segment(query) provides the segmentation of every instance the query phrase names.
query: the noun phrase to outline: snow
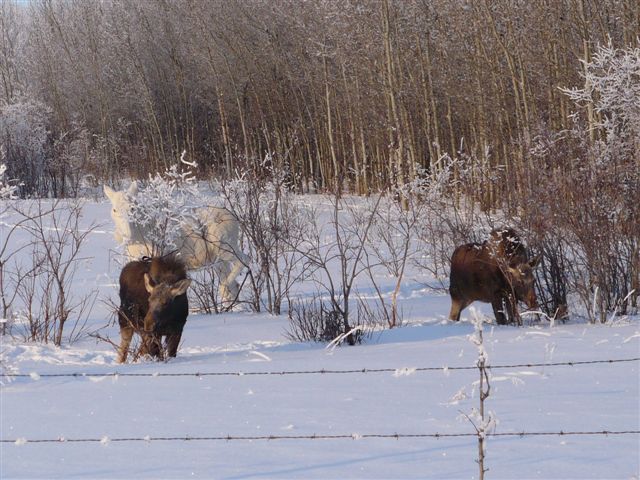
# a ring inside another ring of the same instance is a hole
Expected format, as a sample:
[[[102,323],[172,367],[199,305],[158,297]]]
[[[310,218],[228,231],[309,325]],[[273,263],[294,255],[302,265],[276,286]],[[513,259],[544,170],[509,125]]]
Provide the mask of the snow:
[[[288,317],[239,311],[216,315],[190,314],[177,357],[165,363],[146,361],[123,365],[115,364],[116,352],[110,344],[89,337],[58,347],[3,337],[0,352],[2,372],[26,375],[1,379],[1,440],[1,478],[12,478],[210,478],[233,479],[280,478],[477,478],[477,437],[405,438],[401,435],[475,433],[472,424],[459,414],[478,408],[477,369],[455,370],[476,365],[479,350],[468,340],[474,333],[471,310],[466,309],[459,324],[447,321],[449,295],[423,288],[429,279],[412,265],[403,280],[398,302],[405,319],[404,327],[372,333],[362,345],[327,348],[325,344],[297,343],[287,339]],[[640,430],[640,373],[637,362],[506,368],[493,371],[486,409],[499,420],[494,433]],[[486,436],[487,479],[535,478],[582,479],[593,478],[636,479],[640,476],[640,434],[577,436]],[[632,358],[640,357],[640,318],[618,317],[604,325],[567,322],[528,324],[523,327],[484,325],[483,348],[492,365],[520,365]],[[118,332],[105,299],[116,299],[120,260],[113,237],[108,202],[88,202],[82,224],[100,223],[85,246],[87,259],[73,281],[79,291],[99,290],[99,296],[87,325],[117,342]],[[318,437],[337,435],[345,438],[234,440],[226,437]],[[382,290],[390,295],[397,279],[380,275]],[[362,292],[368,291],[366,274],[355,282]],[[491,317],[489,305],[476,304],[477,311]],[[351,370],[360,373],[281,373]],[[46,375],[75,373],[83,376],[52,377]],[[11,218],[4,217],[0,230],[11,224]],[[17,245],[25,239],[18,234],[11,238]],[[36,443],[40,439],[55,439],[53,443]],[[185,441],[166,439],[176,437],[193,439]],[[201,375],[166,376],[185,373]]]

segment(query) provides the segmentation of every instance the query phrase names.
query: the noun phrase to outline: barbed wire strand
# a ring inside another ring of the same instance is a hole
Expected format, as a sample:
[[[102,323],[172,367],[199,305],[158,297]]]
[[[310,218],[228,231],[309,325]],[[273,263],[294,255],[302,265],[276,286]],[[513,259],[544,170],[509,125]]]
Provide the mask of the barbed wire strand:
[[[63,437],[46,439],[1,439],[0,443],[26,444],[31,443],[99,443],[122,442],[190,441],[250,441],[293,440],[331,440],[350,439],[354,440],[376,438],[380,439],[435,438],[446,438],[477,437],[478,433],[438,433],[404,434],[399,433],[387,434],[354,434],[312,435],[273,435],[251,436],[211,436],[137,437],[110,438],[105,436],[101,438],[67,438]],[[515,432],[485,433],[490,437],[522,437],[545,436],[591,436],[602,435],[606,436],[629,435],[640,435],[640,430],[612,431],[605,430],[597,431],[560,431],[552,432],[548,431],[536,432]]]
[[[23,378],[30,377],[35,380],[42,378],[67,377],[90,377],[94,378],[105,377],[202,377],[225,376],[271,376],[304,375],[358,374],[377,373],[401,373],[405,372],[450,371],[478,370],[478,366],[442,366],[440,367],[410,367],[388,368],[371,368],[336,370],[330,369],[287,371],[209,372],[179,372],[175,373],[167,372],[139,373],[116,372],[98,373],[77,372],[73,373],[45,373],[41,374],[33,373],[23,374],[0,372],[0,377]],[[523,368],[571,366],[623,363],[640,361],[640,356],[635,358],[556,362],[542,363],[528,363],[485,366],[488,370]]]

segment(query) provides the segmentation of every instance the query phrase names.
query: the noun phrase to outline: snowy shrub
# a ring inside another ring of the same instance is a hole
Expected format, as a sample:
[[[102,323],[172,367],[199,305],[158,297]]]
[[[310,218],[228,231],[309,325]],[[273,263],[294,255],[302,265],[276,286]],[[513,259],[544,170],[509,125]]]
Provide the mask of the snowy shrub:
[[[53,154],[48,166],[51,193],[54,198],[69,197],[77,197],[80,192],[81,180],[86,177],[87,163],[95,156],[95,152],[91,145],[91,134],[81,123],[73,122],[70,129],[58,135],[53,142]]]
[[[330,198],[331,210],[326,217],[313,208],[309,208],[306,213],[306,225],[304,239],[298,247],[311,271],[313,279],[317,285],[321,286],[333,311],[339,314],[342,326],[342,333],[350,345],[357,343],[357,335],[348,333],[356,330],[360,325],[353,326],[352,299],[356,279],[371,268],[367,258],[367,243],[381,197],[377,197],[372,206],[364,208],[354,199],[336,194]]]
[[[296,342],[329,342],[343,333],[340,314],[331,308],[329,304],[325,302],[318,296],[314,296],[309,300],[302,299],[291,302],[288,313],[289,323],[289,329],[286,334],[287,338]]]
[[[15,208],[19,223],[29,236],[29,243],[23,246],[28,253],[13,265],[11,279],[16,298],[10,333],[23,340],[61,345],[66,338],[70,344],[86,333],[86,323],[96,299],[97,291],[74,292],[71,288],[77,271],[85,260],[80,253],[96,225],[91,225],[87,228],[79,228],[82,215],[82,205],[76,202],[72,203],[60,201],[50,203],[40,200]]]
[[[618,162],[622,158],[634,157],[640,148],[640,48],[629,46],[623,49],[614,48],[610,40],[606,46],[599,45],[589,62],[583,62],[585,69],[584,75],[585,84],[583,88],[563,89],[565,93],[580,106],[591,106],[598,115],[593,125],[602,132],[602,145],[601,160]]]
[[[400,326],[401,322],[398,307],[398,297],[407,267],[425,248],[417,234],[426,213],[425,202],[414,194],[406,194],[404,205],[400,202],[385,198],[378,202],[371,201],[367,202],[367,210],[373,210],[374,221],[367,239],[367,249],[365,258],[369,268],[366,269],[378,295],[378,302],[386,315],[388,328]],[[389,306],[378,287],[372,263],[382,268],[395,280],[395,287],[391,293]]]
[[[15,193],[18,187],[17,186],[8,184],[6,178],[5,180],[6,165],[0,163],[0,200],[5,199],[11,199],[15,198]]]
[[[190,272],[189,276],[192,282],[188,292],[190,304],[197,311],[207,314],[218,313],[224,305],[226,310],[231,307],[224,304],[219,294],[219,278],[215,266],[208,265],[208,266]]]
[[[50,118],[52,113],[50,108],[39,102],[27,99],[0,107],[0,143],[3,147],[4,159],[9,177],[20,181],[20,187],[19,192],[21,196],[32,195],[46,195],[48,190],[45,176],[47,164],[50,155],[49,146],[50,135],[49,128]]]
[[[139,226],[145,237],[145,242],[151,245],[154,254],[166,254],[176,249],[179,241],[183,234],[183,226],[186,222],[195,221],[195,211],[199,194],[195,176],[191,169],[179,170],[178,165],[174,164],[162,173],[157,173],[149,176],[148,180],[142,184],[134,197],[129,198],[131,209],[129,213],[131,224]],[[180,162],[188,166],[196,166],[185,162],[183,152]]]
[[[84,176],[86,163],[93,153],[91,145],[92,138],[89,132],[80,122],[72,121],[69,129],[57,132],[51,131],[52,111],[47,105],[33,100],[23,100],[0,108],[0,142],[9,177],[19,182],[19,187],[16,191],[21,197],[33,196],[61,198],[71,196],[75,197],[78,193],[80,179]]]
[[[220,186],[228,208],[238,220],[245,240],[247,244],[245,249],[250,259],[248,266],[250,287],[252,292],[251,305],[255,311],[260,311],[263,305],[271,313],[280,314],[284,300],[288,300],[292,287],[308,275],[308,264],[298,248],[306,236],[303,208],[294,199],[290,187],[290,173],[286,165],[279,167],[274,165],[272,156],[267,155],[257,168],[237,173],[235,178],[225,182]]]
[[[517,198],[518,215],[513,222],[524,233],[537,253],[542,253],[542,262],[537,270],[538,292],[542,310],[550,317],[561,318],[567,314],[572,297],[578,300],[579,311],[593,321],[606,321],[608,312],[628,313],[629,307],[637,308],[637,295],[640,285],[640,222],[640,172],[637,155],[640,136],[640,50],[636,48],[616,49],[610,45],[598,47],[591,60],[584,65],[584,87],[563,90],[575,103],[571,129],[557,132],[542,128],[533,139],[528,154],[532,168],[530,174],[531,186],[522,190]]]

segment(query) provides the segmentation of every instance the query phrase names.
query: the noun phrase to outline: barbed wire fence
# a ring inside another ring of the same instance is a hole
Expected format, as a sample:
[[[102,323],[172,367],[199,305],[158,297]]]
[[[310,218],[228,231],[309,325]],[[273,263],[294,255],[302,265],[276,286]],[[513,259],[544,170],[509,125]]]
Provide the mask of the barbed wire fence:
[[[35,381],[44,378],[69,377],[82,378],[121,377],[189,377],[244,376],[276,376],[299,375],[333,375],[356,374],[395,373],[464,371],[478,370],[478,366],[428,366],[423,367],[373,368],[349,369],[285,370],[279,371],[242,371],[220,372],[147,372],[138,373],[124,372],[82,372],[39,374],[34,372],[30,373],[0,373],[0,377],[11,378],[30,378]],[[489,370],[523,368],[554,367],[567,366],[571,367],[585,365],[627,363],[640,361],[640,356],[631,358],[589,360],[583,361],[548,362],[544,363],[529,363],[494,365],[486,365],[485,368]]]
[[[177,441],[192,442],[205,441],[265,441],[288,440],[339,440],[348,439],[352,440],[371,439],[392,439],[396,440],[405,439],[430,438],[439,439],[469,437],[477,438],[478,434],[473,432],[451,433],[436,433],[405,434],[401,433],[383,434],[362,434],[358,433],[325,435],[273,435],[251,436],[190,436],[156,437],[147,436],[141,437],[118,437],[112,438],[105,436],[98,438],[67,438],[63,437],[53,438],[29,439],[20,438],[16,439],[1,439],[0,443],[13,443],[17,444],[38,443],[97,443],[120,442],[154,442]],[[500,432],[486,433],[486,437],[509,437],[570,436],[612,436],[640,434],[640,430],[604,430],[602,431],[547,431],[529,432],[525,431],[511,432]]]
[[[12,443],[18,445],[52,443],[63,444],[86,443],[151,442],[255,441],[278,441],[283,440],[306,441],[311,440],[416,439],[478,438],[478,432],[443,433],[432,432],[425,433],[355,433],[324,435],[320,434],[304,435],[277,435],[243,436],[230,435],[214,436],[187,436],[155,437],[151,436],[127,437],[114,437],[64,438],[66,437],[28,439],[24,438],[0,439],[0,444]],[[417,372],[441,372],[479,370],[478,364],[473,366],[436,366],[408,368],[371,368],[336,370],[328,369],[288,371],[210,372],[163,372],[145,373],[113,372],[100,373],[81,372],[44,374],[30,373],[26,374],[10,373],[0,373],[0,377],[11,378],[28,378],[34,381],[47,378],[71,377],[75,378],[126,377],[134,378],[155,377],[176,377],[265,376],[371,374],[382,373],[407,374]],[[607,436],[640,435],[640,430],[604,430],[564,431],[538,431],[484,432],[485,437],[515,437],[519,438],[549,436]],[[640,357],[575,361],[486,365],[482,368],[489,370],[543,367],[570,367],[589,365],[627,363],[640,361]]]

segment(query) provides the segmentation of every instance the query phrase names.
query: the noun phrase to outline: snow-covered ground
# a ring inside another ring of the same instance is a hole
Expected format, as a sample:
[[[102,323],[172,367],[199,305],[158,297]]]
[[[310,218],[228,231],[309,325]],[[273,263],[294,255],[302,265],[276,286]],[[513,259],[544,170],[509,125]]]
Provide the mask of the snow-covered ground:
[[[478,352],[468,337],[474,332],[466,309],[459,324],[448,322],[449,296],[424,289],[424,274],[413,267],[403,282],[400,300],[406,326],[373,334],[363,345],[325,349],[325,345],[294,343],[287,339],[288,318],[241,311],[217,315],[190,314],[176,360],[117,365],[112,345],[90,338],[62,347],[24,343],[2,336],[2,371],[30,375],[1,379],[1,439],[13,441],[1,444],[0,478],[400,478],[478,478],[476,437],[431,438],[418,435],[475,432],[465,415],[478,406],[477,371],[443,368],[474,365]],[[499,419],[495,433],[640,430],[640,377],[637,361],[621,363],[506,368],[492,371],[491,393],[485,405]],[[640,434],[617,435],[489,437],[486,454],[487,479],[583,479],[587,478],[636,479],[640,476]],[[485,345],[491,365],[593,361],[640,357],[640,323],[638,317],[618,318],[605,326],[572,322],[551,326],[545,323],[520,328],[485,325]],[[78,291],[98,290],[100,300],[117,298],[116,282],[119,273],[108,203],[88,202],[83,223],[98,222],[86,247],[86,258],[74,281]],[[87,325],[116,341],[118,333],[107,303],[97,301]],[[203,437],[308,437],[315,436],[350,435],[340,439],[198,440]],[[386,369],[382,372],[278,375],[251,375],[258,372],[315,371]],[[163,376],[170,373],[206,373],[237,372],[245,375],[211,376]],[[46,377],[66,373],[88,373],[83,377]],[[65,438],[67,442],[37,443],[33,440]],[[381,438],[367,436],[396,434],[419,437]],[[386,292],[392,290],[393,278],[381,283]],[[490,306],[477,304],[478,309],[490,316]],[[362,290],[368,287],[364,275],[357,283]],[[76,439],[100,439],[96,442],[71,442]],[[422,367],[439,367],[435,370],[413,370]],[[15,235],[16,246],[25,239]],[[160,375],[126,376],[135,373]],[[166,438],[197,438],[189,441]],[[121,376],[100,376],[116,372]]]

